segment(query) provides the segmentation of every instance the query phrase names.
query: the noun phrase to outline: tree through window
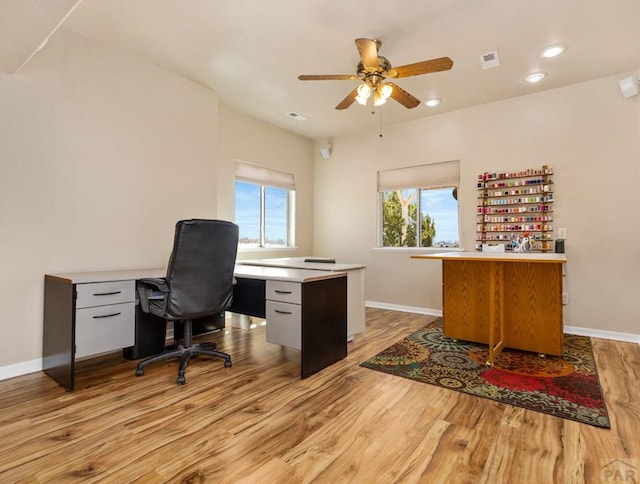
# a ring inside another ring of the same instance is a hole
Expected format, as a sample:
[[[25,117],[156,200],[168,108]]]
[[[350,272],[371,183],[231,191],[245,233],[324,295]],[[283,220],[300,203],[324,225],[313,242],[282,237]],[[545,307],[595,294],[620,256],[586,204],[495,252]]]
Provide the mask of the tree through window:
[[[457,196],[459,179],[459,162],[448,162],[378,172],[378,188],[381,206],[381,247],[459,247],[459,213]]]

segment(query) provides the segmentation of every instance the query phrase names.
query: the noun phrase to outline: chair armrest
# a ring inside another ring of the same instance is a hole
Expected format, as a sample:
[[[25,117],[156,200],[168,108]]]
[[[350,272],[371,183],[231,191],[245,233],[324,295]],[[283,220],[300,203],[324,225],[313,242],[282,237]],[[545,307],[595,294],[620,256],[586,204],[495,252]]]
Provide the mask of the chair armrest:
[[[168,293],[169,291],[165,278],[144,278],[138,280],[138,283],[155,286],[157,290],[158,290],[164,293]]]
[[[137,281],[136,286],[142,311],[149,314],[149,301],[155,299],[159,300],[164,299],[165,294],[169,292],[169,289],[164,278],[145,278]]]

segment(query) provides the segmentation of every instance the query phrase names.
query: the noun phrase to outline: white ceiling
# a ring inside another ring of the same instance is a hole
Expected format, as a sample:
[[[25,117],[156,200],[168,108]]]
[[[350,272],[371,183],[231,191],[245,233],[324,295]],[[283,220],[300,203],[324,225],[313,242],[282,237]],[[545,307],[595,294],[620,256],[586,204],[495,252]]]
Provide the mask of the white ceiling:
[[[399,122],[589,80],[634,71],[640,67],[640,0],[271,0],[80,0],[29,0],[0,0],[0,33],[16,16],[16,5],[20,5],[19,27],[0,35],[0,64],[8,72],[15,72],[57,27],[56,18],[63,27],[104,45],[133,55],[215,91],[224,104],[286,129],[320,140],[355,130],[369,129],[377,133],[379,126]],[[298,74],[353,74],[359,59],[354,40],[359,37],[381,39],[380,53],[397,66],[448,55],[455,63],[451,71],[399,79],[395,82],[418,98],[439,97],[444,101],[437,109],[420,106],[410,111],[391,100],[372,117],[372,108],[354,104],[345,112],[333,109],[358,83],[354,81],[298,81]],[[568,46],[566,53],[556,59],[542,60],[537,55],[544,46],[560,42]],[[482,70],[481,54],[498,49],[502,67]],[[539,69],[548,72],[548,77],[536,86],[524,83],[524,76]],[[52,10],[47,23],[28,12]],[[300,122],[286,116],[290,112],[299,112],[309,119]]]
[[[16,73],[45,44],[49,37],[59,26],[80,0],[0,0],[0,68],[3,72]]]

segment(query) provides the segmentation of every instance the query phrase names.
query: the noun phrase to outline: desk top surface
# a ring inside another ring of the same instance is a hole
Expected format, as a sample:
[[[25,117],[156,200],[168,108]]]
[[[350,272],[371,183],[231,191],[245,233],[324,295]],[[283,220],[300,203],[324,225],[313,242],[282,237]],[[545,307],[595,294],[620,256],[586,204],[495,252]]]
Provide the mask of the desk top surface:
[[[109,271],[99,271],[83,272],[63,273],[45,274],[45,278],[53,278],[65,280],[69,283],[74,284],[93,283],[119,281],[134,280],[145,278],[160,278],[166,276],[166,269],[154,268],[146,269],[117,270]]]
[[[290,257],[288,258],[277,258],[250,260],[241,260],[237,261],[237,265],[245,265],[260,266],[277,267],[327,271],[346,271],[360,269],[364,269],[367,265],[354,263],[340,263],[318,262],[305,262],[305,259],[311,258],[316,259],[326,259],[319,257]]]
[[[245,265],[238,263],[235,268],[234,273],[235,276],[241,278],[271,280],[302,283],[345,276],[347,272],[313,270],[285,267],[274,267],[258,265]]]
[[[540,263],[566,263],[567,259],[566,254],[550,253],[515,253],[507,252],[503,253],[491,252],[446,252],[442,253],[426,254],[414,255],[410,258],[421,259],[460,260],[479,261],[523,262]]]
[[[302,283],[345,276],[346,272],[332,271],[308,270],[293,268],[260,266],[236,265],[234,276],[251,279],[271,280]],[[79,284],[134,280],[146,278],[160,278],[166,276],[166,269],[160,268],[151,268],[147,269],[141,269],[106,271],[46,274],[45,277],[64,280],[70,284]]]

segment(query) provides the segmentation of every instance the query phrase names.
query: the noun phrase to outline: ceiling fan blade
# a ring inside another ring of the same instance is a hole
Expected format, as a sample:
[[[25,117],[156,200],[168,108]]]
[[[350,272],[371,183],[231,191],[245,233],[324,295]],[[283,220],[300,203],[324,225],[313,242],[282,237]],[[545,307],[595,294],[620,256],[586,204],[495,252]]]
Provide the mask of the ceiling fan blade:
[[[312,80],[356,80],[358,79],[356,75],[301,75],[297,78],[304,81]]]
[[[393,90],[390,96],[395,100],[407,108],[410,109],[417,107],[421,101],[409,93],[392,82],[385,82],[392,86]]]
[[[358,94],[357,92],[357,88],[355,88],[334,108],[337,110],[343,110],[349,107],[355,100]]]
[[[388,77],[399,78],[436,72],[450,70],[453,65],[453,61],[448,57],[438,58],[411,64],[397,67],[390,69]]]
[[[364,38],[360,38],[355,40],[361,59],[362,63],[365,68],[377,69],[379,67],[378,60],[378,47],[376,41]]]

